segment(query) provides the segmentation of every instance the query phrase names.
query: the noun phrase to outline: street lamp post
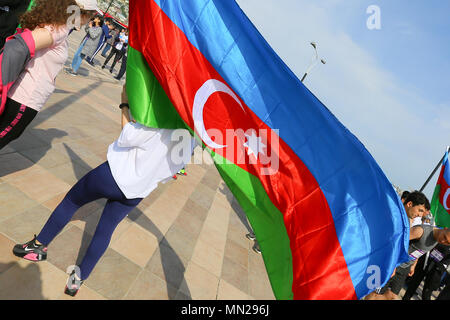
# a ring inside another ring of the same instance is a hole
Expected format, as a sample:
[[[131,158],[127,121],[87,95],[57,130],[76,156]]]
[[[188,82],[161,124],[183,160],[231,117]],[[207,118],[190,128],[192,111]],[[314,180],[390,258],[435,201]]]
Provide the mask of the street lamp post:
[[[314,55],[311,61],[310,65],[301,80],[302,83],[304,81],[308,73],[316,66],[319,61],[323,64],[326,64],[326,61],[323,59],[319,59],[318,53],[317,49],[317,45],[315,42],[311,42],[310,44],[314,49]]]

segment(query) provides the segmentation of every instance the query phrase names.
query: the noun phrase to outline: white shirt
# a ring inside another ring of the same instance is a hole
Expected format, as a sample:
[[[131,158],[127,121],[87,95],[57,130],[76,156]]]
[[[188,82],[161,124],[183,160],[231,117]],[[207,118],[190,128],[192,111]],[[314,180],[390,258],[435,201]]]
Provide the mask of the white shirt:
[[[191,136],[188,130],[184,129],[170,130],[172,129],[160,129],[150,128],[137,123],[130,122],[125,125],[118,139],[111,144],[108,149],[107,157],[113,177],[121,190],[128,199],[140,198],[144,198],[150,194],[157,186],[159,182],[165,182],[169,180],[190,161],[193,150],[197,144],[196,140]],[[179,140],[181,134],[184,138]]]

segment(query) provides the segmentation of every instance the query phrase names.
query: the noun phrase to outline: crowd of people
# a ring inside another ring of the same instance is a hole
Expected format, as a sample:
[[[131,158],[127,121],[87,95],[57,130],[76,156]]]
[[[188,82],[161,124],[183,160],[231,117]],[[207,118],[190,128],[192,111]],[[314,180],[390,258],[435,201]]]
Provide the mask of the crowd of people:
[[[121,60],[120,71],[115,78],[119,80],[125,75],[128,43],[128,30],[118,30],[111,21],[97,14],[97,0],[36,0],[32,10],[25,12],[29,2],[23,0],[22,6],[14,6],[18,1],[0,0],[0,17],[8,12],[8,26],[0,25],[0,38],[4,65],[12,67],[4,75],[16,77],[5,82],[14,84],[10,87],[3,87],[2,94],[8,97],[0,107],[0,149],[19,137],[45,104],[55,89],[55,78],[62,69],[68,57],[68,36],[75,31],[86,33],[74,56],[69,73],[76,76],[83,61],[95,66],[95,58],[100,51],[105,60],[101,69],[107,68],[113,58],[109,71],[113,73],[115,65]],[[74,296],[88,277],[108,246],[113,232],[126,215],[157,187],[159,183],[170,179],[184,168],[189,158],[184,158],[182,163],[174,163],[170,156],[178,142],[170,141],[173,130],[148,128],[131,120],[126,89],[124,85],[119,107],[122,114],[122,132],[116,141],[109,146],[106,161],[88,173],[75,184],[56,208],[40,232],[29,241],[15,246],[12,250],[16,256],[35,262],[46,260],[48,246],[69,221],[77,210],[86,203],[102,198],[108,199],[97,228],[79,269],[72,272],[65,290],[68,295]],[[449,274],[450,252],[450,230],[438,228],[432,225],[430,217],[430,203],[422,191],[403,192],[401,199],[411,224],[409,252],[411,259],[397,267],[387,284],[366,296],[367,300],[398,299],[401,289],[406,288],[403,300],[410,300],[417,292],[418,285],[424,280],[422,299],[429,300],[433,291],[441,290],[437,299],[450,299],[450,278]],[[66,9],[72,5],[78,5],[81,13],[81,22],[85,27],[68,30],[66,22],[70,14]],[[183,142],[190,144],[191,152],[196,145],[195,139]],[[19,22],[23,29],[12,37]],[[251,231],[247,236],[250,240],[257,240]],[[261,253],[256,241],[254,251]]]
[[[113,73],[116,64],[121,61],[121,65],[118,74],[113,77],[117,80],[121,80],[126,71],[128,40],[128,29],[116,27],[111,19],[104,19],[101,15],[97,15],[91,19],[84,29],[85,35],[81,43],[72,60],[71,69],[67,70],[69,74],[76,76],[83,60],[84,60],[92,66],[96,65],[94,59],[101,50],[101,56],[105,58],[104,62],[101,67],[101,69],[105,69],[112,58],[112,63],[109,69],[110,73]],[[70,33],[77,29],[73,28]]]

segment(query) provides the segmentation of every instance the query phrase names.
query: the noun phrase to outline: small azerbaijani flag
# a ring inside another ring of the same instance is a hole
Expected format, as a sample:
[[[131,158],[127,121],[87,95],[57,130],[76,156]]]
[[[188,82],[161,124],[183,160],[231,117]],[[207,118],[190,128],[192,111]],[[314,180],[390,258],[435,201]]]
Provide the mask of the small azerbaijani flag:
[[[187,128],[203,141],[223,179],[247,215],[258,240],[267,272],[276,299],[359,299],[374,290],[370,280],[379,277],[378,286],[386,284],[397,265],[408,260],[409,224],[403,205],[391,184],[367,150],[299,80],[277,55],[249,20],[234,0],[130,0],[130,35],[127,68],[127,90],[132,115],[139,123],[156,128]]]
[[[450,165],[448,155],[448,148],[443,158],[443,162],[439,177],[436,185],[431,203],[431,208],[430,210],[435,219],[436,225],[439,227],[445,227],[450,228]]]

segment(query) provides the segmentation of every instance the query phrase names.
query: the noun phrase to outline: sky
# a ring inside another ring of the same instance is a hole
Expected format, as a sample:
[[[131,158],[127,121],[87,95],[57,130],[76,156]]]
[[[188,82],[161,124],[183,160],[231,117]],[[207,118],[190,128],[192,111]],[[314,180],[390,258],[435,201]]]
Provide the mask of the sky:
[[[317,64],[303,82],[329,109],[367,148],[391,182],[403,190],[419,190],[443,155],[450,141],[450,0],[444,0],[286,0],[236,0],[241,8],[272,47],[300,80],[310,64],[314,52],[310,42],[317,42],[319,57],[326,61],[325,65]],[[367,9],[373,4],[379,8],[380,28],[369,30],[367,20],[373,22],[373,10],[368,14]],[[431,199],[438,176],[438,171],[423,192]]]

